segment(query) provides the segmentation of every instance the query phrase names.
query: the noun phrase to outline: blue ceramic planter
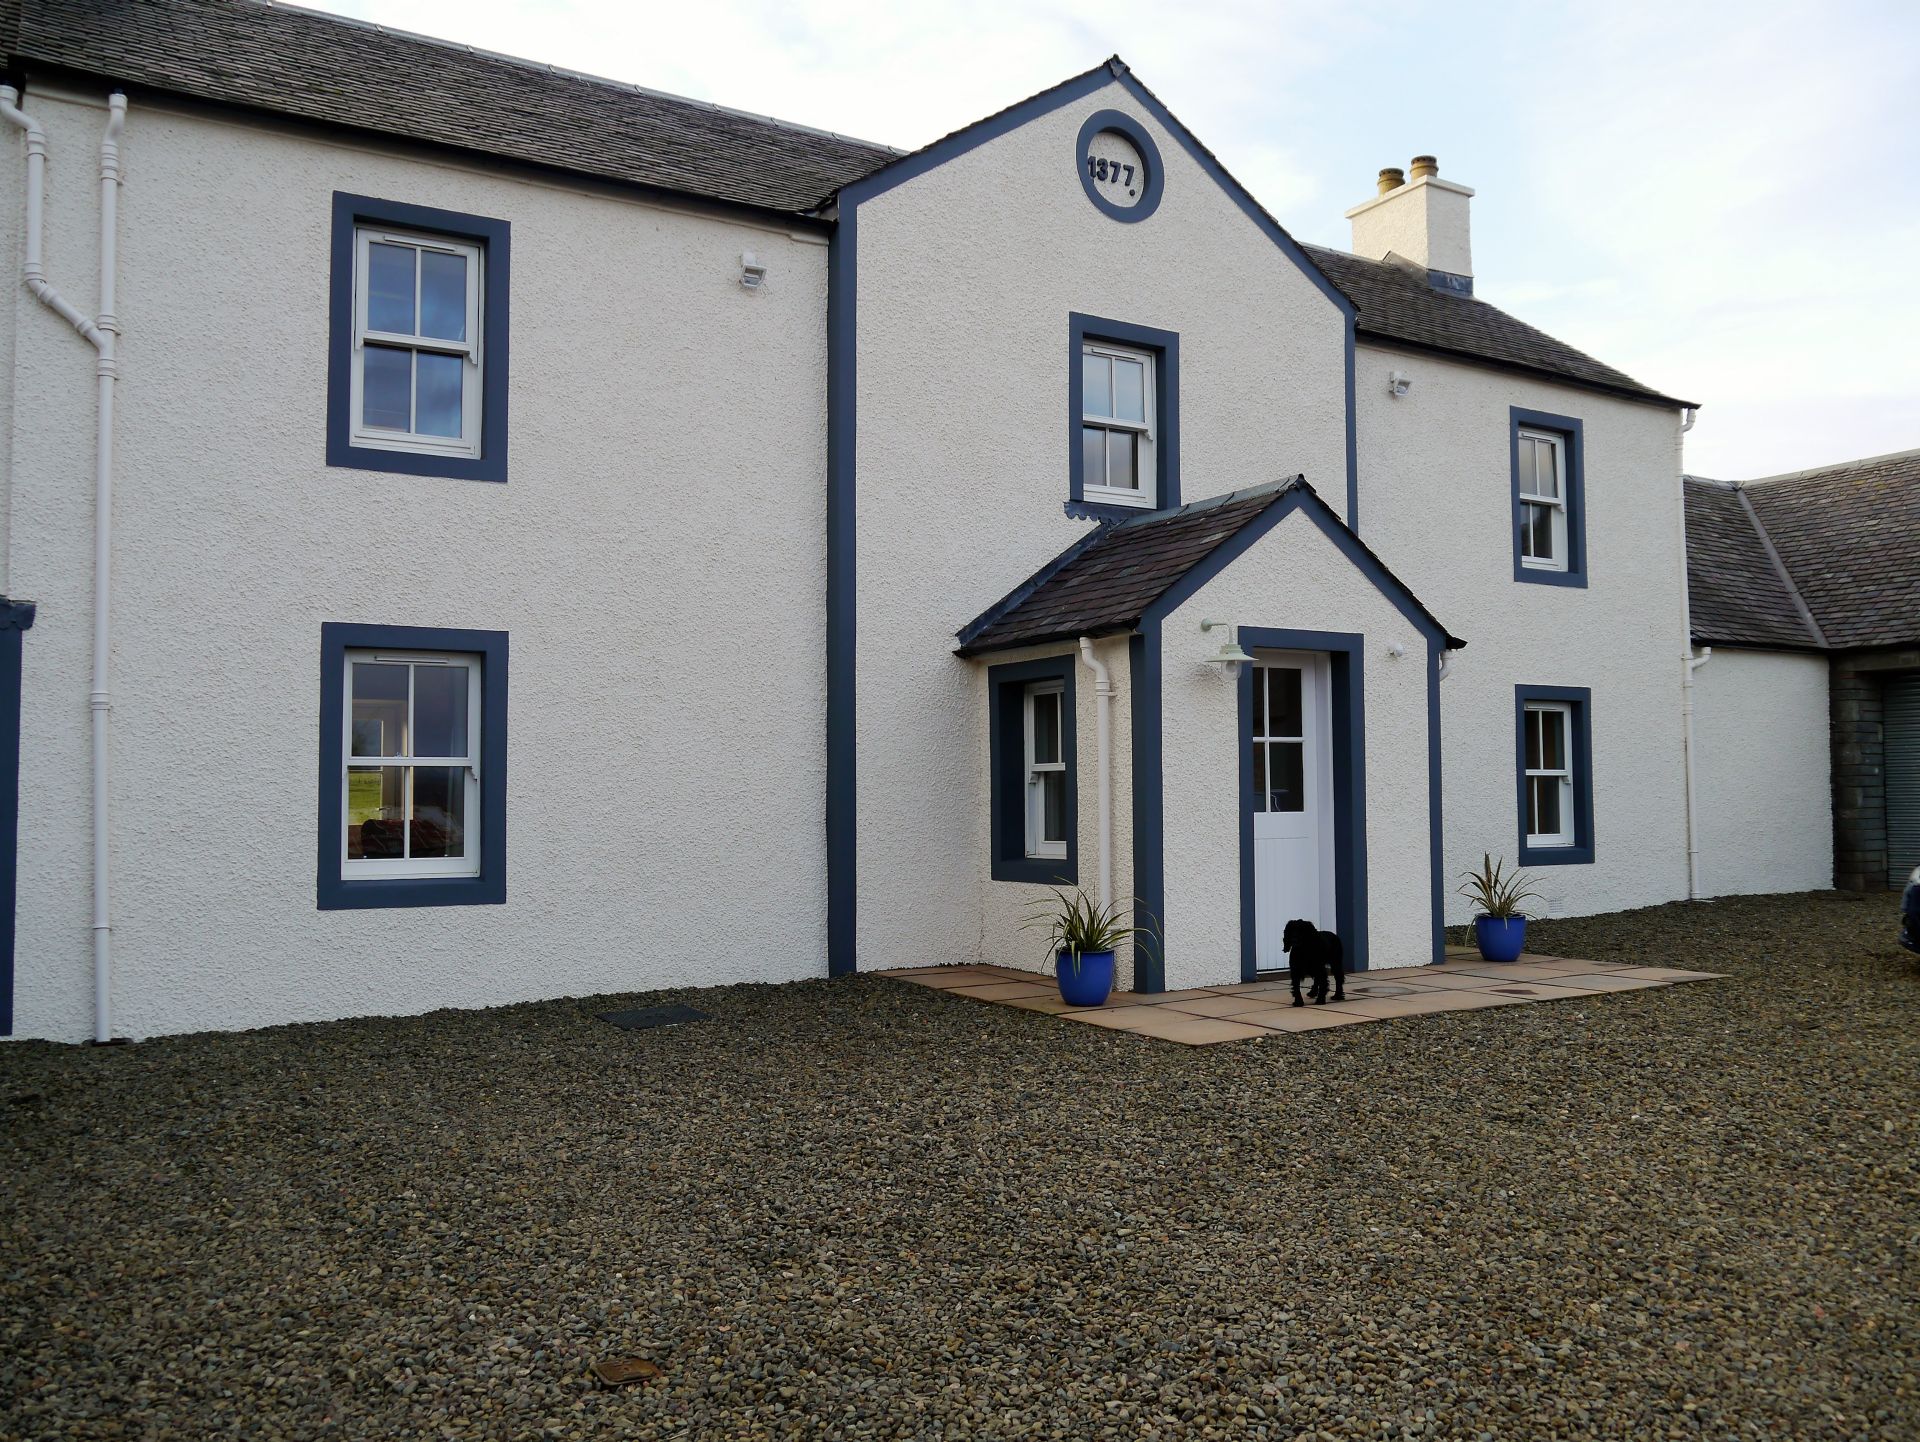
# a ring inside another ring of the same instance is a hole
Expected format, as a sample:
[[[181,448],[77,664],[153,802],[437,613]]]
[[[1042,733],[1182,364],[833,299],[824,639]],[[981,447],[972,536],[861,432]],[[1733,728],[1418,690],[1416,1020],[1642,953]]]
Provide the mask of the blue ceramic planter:
[[[1069,1006],[1094,1007],[1104,1005],[1112,989],[1114,977],[1115,955],[1112,951],[1079,953],[1077,960],[1069,951],[1061,950],[1056,957],[1056,972],[1061,997]]]
[[[1474,923],[1477,945],[1483,959],[1493,962],[1514,962],[1524,950],[1527,917],[1522,916],[1500,919],[1482,915],[1476,917]]]

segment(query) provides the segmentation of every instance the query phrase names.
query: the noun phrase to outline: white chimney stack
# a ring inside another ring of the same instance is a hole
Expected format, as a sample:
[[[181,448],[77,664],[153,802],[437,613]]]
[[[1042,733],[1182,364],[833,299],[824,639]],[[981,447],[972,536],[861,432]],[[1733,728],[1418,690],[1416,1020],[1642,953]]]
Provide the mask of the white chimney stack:
[[[1396,167],[1379,172],[1379,194],[1345,213],[1352,224],[1352,251],[1362,257],[1380,261],[1392,257],[1425,272],[1436,289],[1464,295],[1472,295],[1469,207],[1473,189],[1439,177],[1434,156],[1416,156],[1410,167],[1411,179]]]

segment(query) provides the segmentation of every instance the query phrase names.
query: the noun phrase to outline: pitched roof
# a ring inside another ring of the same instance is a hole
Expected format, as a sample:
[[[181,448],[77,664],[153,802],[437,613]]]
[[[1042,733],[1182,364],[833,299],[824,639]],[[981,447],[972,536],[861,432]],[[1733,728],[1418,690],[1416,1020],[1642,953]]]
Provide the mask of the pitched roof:
[[[1326,519],[1400,591],[1411,606],[1445,635],[1444,627],[1319,498],[1303,477],[1294,477],[1195,502],[1172,512],[1149,514],[1099,526],[958,632],[957,654],[965,656],[1066,639],[1131,631],[1160,598],[1213,552],[1287,497],[1318,507]],[[1448,635],[1449,645],[1465,645]]]
[[[1920,644],[1920,449],[1747,482],[1743,487],[1767,536],[1771,539],[1831,649]]]
[[[25,5],[0,2],[0,41],[10,65],[53,66],[161,90],[774,211],[808,213],[840,188],[897,156],[887,147],[332,15],[247,0],[43,0]]]
[[[1306,245],[1306,253],[1359,310],[1355,328],[1362,337],[1491,362],[1623,396],[1686,408],[1694,403],[1669,397],[1482,301],[1437,291],[1416,270],[1390,261],[1373,261],[1325,247]]]
[[[1823,644],[1789,578],[1769,546],[1741,489],[1728,484],[1687,476],[1685,483],[1685,509],[1691,628],[1694,640],[1709,644],[1741,644],[1792,649],[1818,648]]]

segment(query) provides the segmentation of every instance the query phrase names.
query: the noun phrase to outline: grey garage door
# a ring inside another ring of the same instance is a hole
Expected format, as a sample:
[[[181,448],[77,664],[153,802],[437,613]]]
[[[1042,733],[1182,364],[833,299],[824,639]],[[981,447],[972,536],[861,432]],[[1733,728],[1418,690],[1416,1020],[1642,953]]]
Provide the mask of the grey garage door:
[[[1884,693],[1886,805],[1890,886],[1903,886],[1912,869],[1920,865],[1920,676],[1904,676],[1888,680]]]

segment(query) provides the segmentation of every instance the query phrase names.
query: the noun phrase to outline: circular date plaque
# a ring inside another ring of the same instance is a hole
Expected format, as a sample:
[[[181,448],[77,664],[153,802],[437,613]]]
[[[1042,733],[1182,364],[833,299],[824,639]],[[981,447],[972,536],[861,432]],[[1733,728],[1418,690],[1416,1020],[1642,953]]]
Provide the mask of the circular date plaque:
[[[1090,201],[1107,216],[1123,222],[1137,222],[1150,216],[1159,204],[1163,180],[1158,149],[1142,125],[1124,112],[1105,110],[1091,115],[1079,131],[1075,160],[1080,182]]]

